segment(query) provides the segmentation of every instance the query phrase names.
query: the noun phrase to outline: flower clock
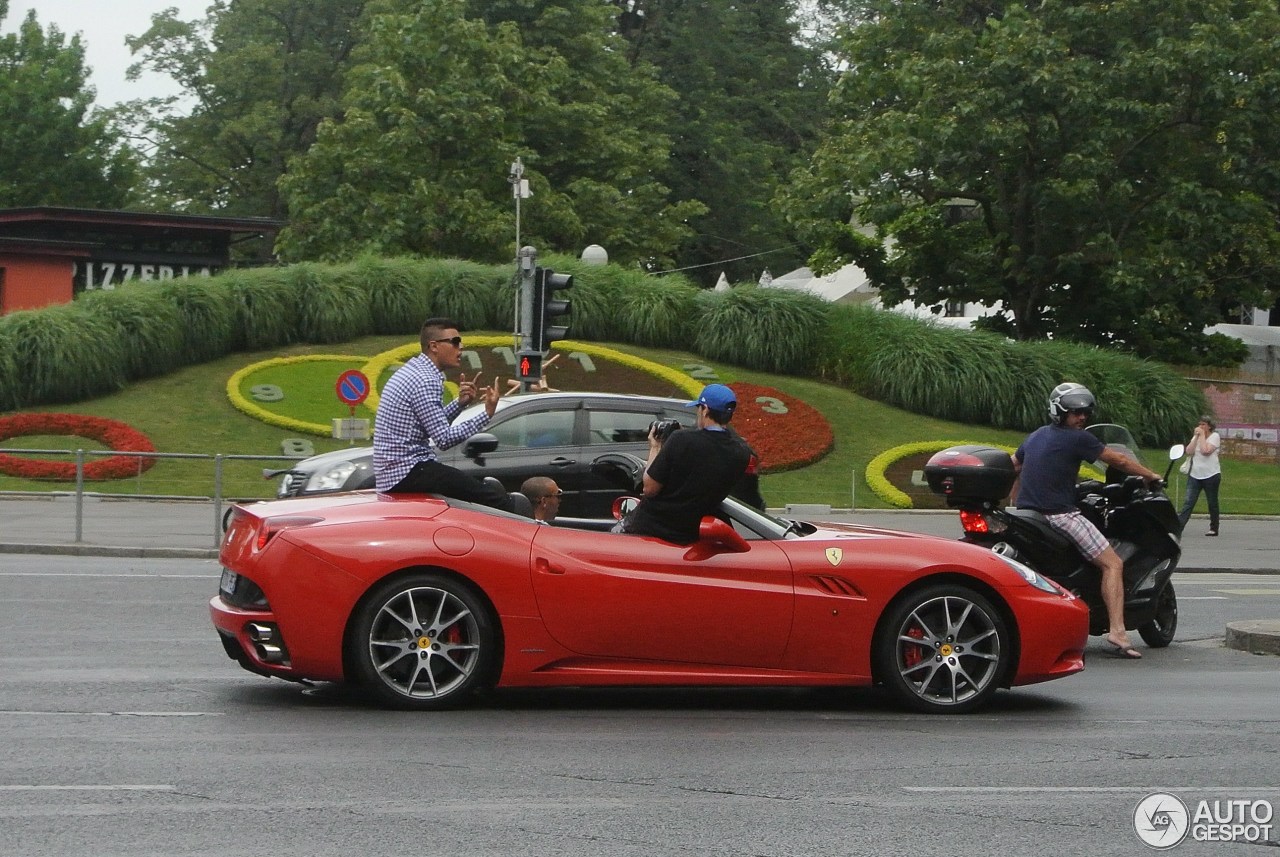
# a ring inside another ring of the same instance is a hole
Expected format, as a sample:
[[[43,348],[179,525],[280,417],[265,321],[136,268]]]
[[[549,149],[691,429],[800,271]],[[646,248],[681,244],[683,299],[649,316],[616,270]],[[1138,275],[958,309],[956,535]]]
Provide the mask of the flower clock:
[[[125,423],[101,417],[61,413],[25,413],[0,418],[0,441],[31,435],[60,435],[90,438],[117,452],[154,452],[155,448],[146,436]],[[59,461],[0,454],[0,473],[25,479],[70,481],[76,479],[76,465],[74,461]],[[98,481],[125,478],[135,476],[151,468],[155,462],[154,458],[142,456],[115,455],[89,460],[84,466],[84,479]]]
[[[266,360],[243,367],[227,380],[227,395],[237,409],[263,422],[303,434],[328,437],[332,424],[316,419],[322,415],[304,404],[315,396],[302,395],[292,372],[303,365],[326,361],[332,364],[334,377],[346,368],[358,368],[372,381],[372,388],[360,409],[369,415],[376,415],[380,386],[399,365],[421,352],[418,343],[409,343],[370,357],[332,354],[317,354]],[[699,364],[678,369],[594,343],[564,340],[557,343],[552,357],[544,364],[544,377],[552,389],[591,391],[622,391],[694,399],[706,382],[719,380],[713,369]],[[765,473],[796,469],[816,461],[833,449],[834,439],[831,427],[818,410],[774,388],[743,382],[728,382],[740,401],[732,426],[754,447]],[[470,378],[482,373],[488,380],[513,375],[514,359],[510,335],[468,335],[462,370]],[[446,383],[446,398],[456,394],[456,384]],[[334,413],[323,412],[323,416],[336,416],[341,409],[333,398]]]

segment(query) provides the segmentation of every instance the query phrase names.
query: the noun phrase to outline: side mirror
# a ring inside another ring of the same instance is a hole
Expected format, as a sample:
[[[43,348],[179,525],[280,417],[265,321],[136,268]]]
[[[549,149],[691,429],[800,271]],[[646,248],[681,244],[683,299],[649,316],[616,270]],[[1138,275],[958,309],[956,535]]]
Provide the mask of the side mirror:
[[[466,457],[474,459],[478,458],[484,454],[493,452],[498,448],[499,440],[491,433],[478,433],[470,438],[466,443],[463,449],[463,453]]]
[[[699,540],[688,549],[683,558],[688,561],[700,561],[722,553],[742,553],[749,552],[750,548],[745,539],[727,522],[711,516],[704,516],[699,527]]]
[[[1181,459],[1185,453],[1185,446],[1182,444],[1175,444],[1169,448],[1169,457],[1170,461],[1175,461]]]
[[[640,501],[636,498],[631,496],[624,495],[614,499],[611,509],[612,517],[616,520],[620,520],[632,511],[638,506]]]

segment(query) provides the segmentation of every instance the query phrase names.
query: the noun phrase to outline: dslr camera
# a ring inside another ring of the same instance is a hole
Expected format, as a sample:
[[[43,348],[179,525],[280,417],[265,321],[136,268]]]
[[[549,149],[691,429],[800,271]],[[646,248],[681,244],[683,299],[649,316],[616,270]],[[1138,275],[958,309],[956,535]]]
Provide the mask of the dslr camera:
[[[659,442],[664,442],[672,433],[681,428],[681,424],[679,420],[672,418],[654,420],[650,425],[650,431]]]

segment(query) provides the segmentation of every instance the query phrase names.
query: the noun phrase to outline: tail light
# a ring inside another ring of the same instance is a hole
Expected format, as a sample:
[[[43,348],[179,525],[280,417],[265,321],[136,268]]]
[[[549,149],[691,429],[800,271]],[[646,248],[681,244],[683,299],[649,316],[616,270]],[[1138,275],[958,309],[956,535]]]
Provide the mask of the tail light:
[[[318,523],[324,519],[316,517],[294,516],[283,516],[267,518],[260,520],[255,542],[255,550],[262,551],[274,537],[286,529]]]
[[[963,532],[970,534],[986,534],[1001,533],[1007,530],[1006,522],[995,516],[989,516],[986,510],[961,509],[960,516]]]

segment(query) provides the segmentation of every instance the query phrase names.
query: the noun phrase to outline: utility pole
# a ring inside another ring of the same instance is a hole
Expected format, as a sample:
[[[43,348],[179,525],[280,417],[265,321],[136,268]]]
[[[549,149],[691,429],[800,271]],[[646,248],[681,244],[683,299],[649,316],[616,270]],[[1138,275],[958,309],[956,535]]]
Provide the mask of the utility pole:
[[[519,301],[517,320],[518,324],[517,377],[522,386],[522,392],[529,392],[541,378],[542,353],[538,346],[538,334],[536,328],[539,322],[536,306],[538,289],[536,260],[537,252],[534,247],[521,247],[518,253]]]
[[[521,158],[517,157],[511,165],[508,180],[512,187],[512,192],[515,203],[515,246],[517,250],[517,255],[522,252],[521,243],[521,200],[531,196],[528,180],[523,178],[524,169]]]

